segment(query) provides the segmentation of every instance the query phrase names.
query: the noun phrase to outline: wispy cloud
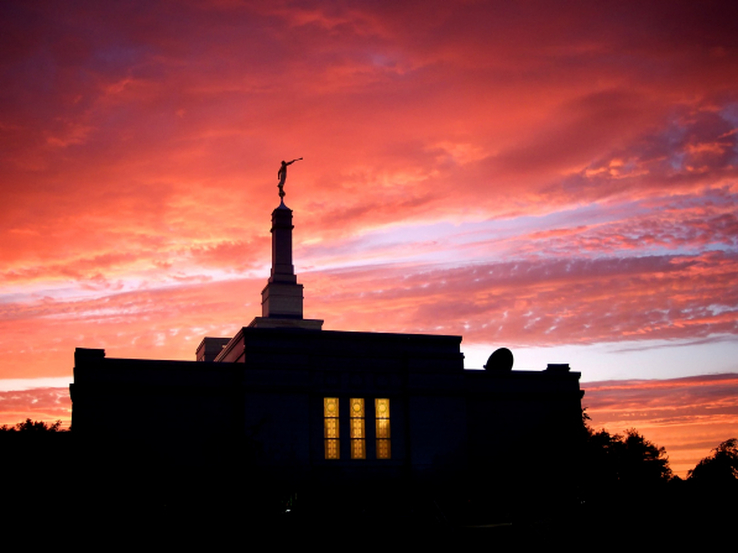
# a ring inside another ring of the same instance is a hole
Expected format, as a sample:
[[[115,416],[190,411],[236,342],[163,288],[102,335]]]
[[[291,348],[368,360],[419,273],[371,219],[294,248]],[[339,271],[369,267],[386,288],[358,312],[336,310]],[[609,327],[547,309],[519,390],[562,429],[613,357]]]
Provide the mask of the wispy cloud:
[[[288,177],[286,202],[295,210],[295,263],[306,286],[306,315],[323,318],[329,328],[463,334],[467,344],[498,342],[525,347],[648,341],[690,344],[736,336],[738,112],[738,44],[734,30],[736,8],[724,2],[668,5],[619,2],[558,6],[545,2],[505,3],[381,2],[220,2],[32,3],[8,1],[0,6],[4,32],[0,34],[0,188],[0,346],[6,355],[1,377],[69,374],[74,346],[107,347],[113,355],[191,358],[193,345],[203,333],[230,334],[259,314],[259,292],[269,269],[269,214],[276,204],[276,172],[280,159],[304,156]]]

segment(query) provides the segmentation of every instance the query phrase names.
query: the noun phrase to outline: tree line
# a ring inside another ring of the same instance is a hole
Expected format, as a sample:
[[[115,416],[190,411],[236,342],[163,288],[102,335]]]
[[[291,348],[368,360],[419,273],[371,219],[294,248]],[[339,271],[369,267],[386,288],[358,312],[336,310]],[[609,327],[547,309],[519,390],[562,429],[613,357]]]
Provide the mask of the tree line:
[[[603,490],[615,488],[637,488],[662,484],[671,480],[682,480],[677,476],[673,475],[665,448],[656,445],[642,436],[636,429],[632,428],[621,434],[611,434],[606,429],[594,430],[589,423],[590,419],[584,409],[582,413],[583,438],[583,454],[585,485]],[[716,447],[692,469],[688,471],[687,479],[700,482],[718,485],[738,481],[738,439],[732,438],[721,443]],[[68,432],[62,426],[62,420],[50,423],[28,419],[13,426],[4,425],[0,427],[0,432],[39,433]]]
[[[62,421],[58,420],[54,423],[47,423],[43,421],[34,421],[28,417],[26,420],[13,426],[3,425],[0,428],[0,432],[12,432],[35,433],[66,432],[66,430],[62,428]]]
[[[656,445],[642,436],[636,429],[632,428],[621,434],[612,434],[603,429],[596,431],[589,424],[589,416],[583,410],[584,446],[584,460],[588,468],[584,470],[591,483],[601,489],[620,488],[638,488],[656,486],[674,480],[681,481],[680,477],[673,475],[665,448]],[[716,447],[692,469],[688,471],[687,480],[711,485],[728,484],[738,482],[738,439],[732,438],[721,443]]]
[[[687,532],[691,536],[717,534],[733,528],[738,516],[738,439],[732,438],[720,443],[682,479],[672,473],[666,450],[643,437],[635,428],[619,434],[593,429],[583,411],[574,466],[557,466],[564,471],[560,475],[547,457],[557,455],[549,439],[529,443],[521,459],[523,486],[512,485],[510,495],[495,487],[480,497],[488,503],[479,503],[479,497],[463,497],[463,505],[445,512],[469,523],[514,520],[513,526],[524,529],[513,535],[518,539],[530,530],[532,535],[568,541],[573,534],[581,539],[606,539],[626,545],[638,535],[648,532],[676,536],[680,541]],[[63,430],[61,421],[50,423],[28,419],[15,425],[0,426],[0,468],[7,474],[33,475],[10,480],[3,491],[19,514],[36,508],[38,498],[58,495],[73,498],[74,508],[67,513],[68,521],[80,515],[101,524],[124,519],[133,524],[140,515],[150,522],[165,516],[167,521],[217,521],[221,515],[241,519],[243,510],[270,523],[282,523],[282,512],[270,519],[282,498],[265,493],[254,495],[254,483],[259,476],[240,473],[234,480],[227,469],[218,473],[229,485],[213,485],[217,478],[207,471],[198,475],[155,463],[124,447],[132,456],[120,455],[123,450],[107,449],[104,435],[92,444],[77,440],[73,431]],[[242,506],[242,511],[199,510],[199,506],[217,504],[221,492],[233,489],[246,490],[256,498]],[[564,499],[552,510],[535,511],[537,494],[544,496],[551,482]],[[509,518],[494,518],[489,514],[502,513]],[[412,511],[421,520],[426,511]],[[575,483],[569,480],[568,473],[576,474]],[[504,501],[516,501],[514,507]],[[136,463],[145,458],[143,466]]]

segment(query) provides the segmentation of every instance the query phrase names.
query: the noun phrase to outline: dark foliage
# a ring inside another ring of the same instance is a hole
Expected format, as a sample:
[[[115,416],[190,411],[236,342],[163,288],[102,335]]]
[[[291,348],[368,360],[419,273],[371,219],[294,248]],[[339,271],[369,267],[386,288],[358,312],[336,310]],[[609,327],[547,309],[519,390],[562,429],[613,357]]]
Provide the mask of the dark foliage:
[[[657,446],[642,436],[634,429],[630,429],[623,435],[611,434],[605,430],[595,431],[587,426],[585,441],[585,458],[588,468],[589,484],[599,488],[595,493],[616,488],[622,490],[635,489],[662,484],[670,480],[672,475],[665,449]]]
[[[733,438],[723,442],[715,448],[709,456],[701,460],[688,474],[689,480],[710,485],[715,485],[734,484],[738,479],[738,440]]]
[[[13,432],[36,433],[61,432],[66,431],[61,428],[62,421],[58,420],[54,423],[46,423],[42,421],[33,421],[28,417],[24,422],[18,423],[14,426],[10,427],[7,425],[0,426],[0,432]]]
[[[606,535],[619,546],[631,547],[634,539],[658,531],[660,536],[673,536],[674,545],[682,545],[685,538],[720,534],[733,529],[738,512],[738,506],[733,499],[738,491],[738,439],[726,440],[716,448],[691,471],[687,481],[672,475],[665,449],[654,444],[632,429],[621,435],[611,434],[605,430],[595,431],[588,425],[589,417],[583,412],[582,425],[583,430],[580,482],[581,513],[579,528],[581,535],[596,540]],[[628,530],[613,534],[613,528]]]

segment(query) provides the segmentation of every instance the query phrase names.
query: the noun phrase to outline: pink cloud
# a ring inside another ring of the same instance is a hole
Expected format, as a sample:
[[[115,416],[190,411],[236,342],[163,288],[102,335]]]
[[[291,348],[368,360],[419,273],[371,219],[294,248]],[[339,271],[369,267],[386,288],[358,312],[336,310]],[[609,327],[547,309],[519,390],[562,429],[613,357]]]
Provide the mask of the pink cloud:
[[[590,343],[623,339],[674,339],[736,333],[735,309],[738,299],[729,289],[738,269],[734,257],[717,252],[695,257],[654,256],[639,258],[624,258],[519,260],[506,263],[482,264],[451,269],[384,267],[329,273],[324,285],[321,278],[312,285],[328,321],[335,317],[341,327],[370,329],[389,324],[392,330],[463,334],[468,342],[496,340],[520,344]]]
[[[71,402],[68,388],[32,388],[32,389],[13,391],[0,391],[0,426],[6,425],[12,426],[29,418],[40,421],[51,423],[61,420],[64,427],[69,427],[71,420]]]
[[[306,311],[335,328],[458,333],[471,343],[495,339],[533,345],[648,339],[703,340],[735,334],[736,174],[737,83],[735,8],[726,3],[657,5],[628,2],[555,7],[545,2],[450,5],[442,2],[306,3],[201,2],[51,5],[6,2],[1,9],[9,31],[0,37],[0,68],[6,77],[0,101],[0,170],[3,174],[0,231],[2,348],[13,360],[2,369],[7,375],[67,372],[75,345],[102,346],[157,357],[189,358],[195,335],[238,327],[257,314],[261,281],[253,276],[269,261],[269,213],[276,204],[276,168],[281,158],[305,156],[288,181],[286,203],[295,209],[296,262],[306,285]],[[464,227],[448,236],[423,237],[421,230],[440,223]],[[375,231],[397,229],[390,244],[373,242]]]

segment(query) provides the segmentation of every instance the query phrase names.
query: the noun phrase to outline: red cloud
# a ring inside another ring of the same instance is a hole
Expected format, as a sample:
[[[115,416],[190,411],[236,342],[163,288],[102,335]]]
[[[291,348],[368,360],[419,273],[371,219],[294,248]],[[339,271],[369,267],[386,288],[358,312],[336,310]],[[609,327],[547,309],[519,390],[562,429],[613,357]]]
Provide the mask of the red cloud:
[[[5,77],[0,106],[0,262],[0,320],[5,376],[68,373],[74,346],[107,347],[112,355],[188,358],[202,333],[229,334],[258,314],[261,279],[252,278],[268,263],[269,213],[277,204],[276,171],[281,158],[305,156],[288,179],[286,203],[295,209],[295,261],[306,288],[306,315],[325,318],[329,328],[462,333],[470,343],[490,340],[539,345],[642,339],[703,340],[736,333],[736,144],[738,72],[735,6],[726,3],[655,5],[634,2],[592,3],[571,7],[542,2],[509,3],[376,2],[369,4],[192,2],[55,5],[7,1],[0,8],[8,32],[0,36],[0,67]],[[441,223],[461,227],[447,236],[423,237],[422,230]],[[386,229],[393,240],[375,243],[377,229]]]

